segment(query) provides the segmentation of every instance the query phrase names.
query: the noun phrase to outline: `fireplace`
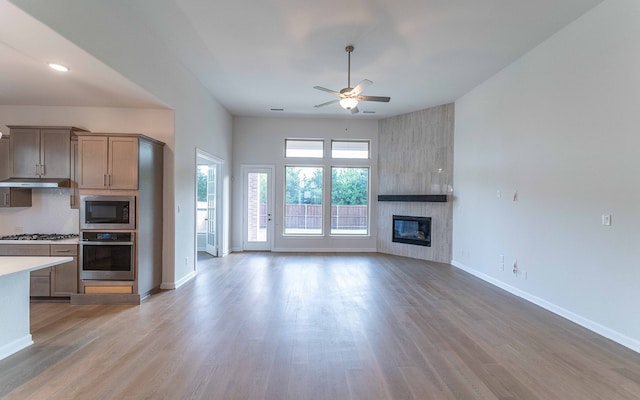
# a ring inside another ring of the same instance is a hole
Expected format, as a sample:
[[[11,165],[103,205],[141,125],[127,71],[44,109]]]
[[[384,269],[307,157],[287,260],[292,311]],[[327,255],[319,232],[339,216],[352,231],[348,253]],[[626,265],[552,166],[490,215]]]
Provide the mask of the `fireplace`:
[[[397,215],[393,215],[393,236],[392,241],[395,242],[426,246],[431,247],[431,217],[403,216]]]

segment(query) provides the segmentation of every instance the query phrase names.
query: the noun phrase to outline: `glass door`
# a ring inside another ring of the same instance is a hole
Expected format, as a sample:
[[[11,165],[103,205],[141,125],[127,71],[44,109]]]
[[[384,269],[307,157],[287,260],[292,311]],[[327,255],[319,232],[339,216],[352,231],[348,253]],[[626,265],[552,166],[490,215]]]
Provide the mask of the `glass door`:
[[[243,246],[244,250],[266,251],[270,251],[272,247],[273,227],[273,192],[272,185],[273,167],[269,166],[263,167],[257,167],[245,166],[243,175],[244,179],[244,234]]]
[[[217,196],[217,164],[212,164],[208,166],[207,189],[207,203],[206,234],[206,252],[214,256],[218,256],[217,231],[217,210],[216,206]]]

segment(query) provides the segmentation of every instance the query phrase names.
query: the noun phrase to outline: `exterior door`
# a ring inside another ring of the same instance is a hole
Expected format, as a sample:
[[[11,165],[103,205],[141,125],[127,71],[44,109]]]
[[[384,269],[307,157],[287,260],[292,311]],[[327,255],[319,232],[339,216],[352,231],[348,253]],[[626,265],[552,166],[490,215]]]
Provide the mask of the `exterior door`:
[[[217,231],[217,209],[216,205],[217,199],[217,172],[218,164],[211,164],[208,166],[207,187],[207,199],[206,248],[206,252],[214,256],[218,256]]]
[[[268,251],[272,250],[273,226],[273,166],[243,166],[244,196],[244,227],[243,250]]]

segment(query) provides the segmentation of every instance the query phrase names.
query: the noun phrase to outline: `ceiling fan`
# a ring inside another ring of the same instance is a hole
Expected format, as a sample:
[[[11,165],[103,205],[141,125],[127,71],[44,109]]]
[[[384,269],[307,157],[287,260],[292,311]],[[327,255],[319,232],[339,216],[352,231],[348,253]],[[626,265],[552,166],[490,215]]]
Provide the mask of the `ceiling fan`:
[[[363,96],[359,94],[366,88],[374,82],[367,79],[362,80],[359,84],[352,88],[350,82],[350,56],[354,49],[354,45],[349,45],[344,49],[348,54],[348,83],[346,88],[344,88],[338,92],[319,86],[314,86],[314,88],[323,91],[337,95],[337,99],[316,105],[313,107],[318,108],[335,103],[339,103],[344,109],[349,111],[354,114],[359,112],[358,107],[357,108],[359,101],[389,102],[391,97],[373,96]]]

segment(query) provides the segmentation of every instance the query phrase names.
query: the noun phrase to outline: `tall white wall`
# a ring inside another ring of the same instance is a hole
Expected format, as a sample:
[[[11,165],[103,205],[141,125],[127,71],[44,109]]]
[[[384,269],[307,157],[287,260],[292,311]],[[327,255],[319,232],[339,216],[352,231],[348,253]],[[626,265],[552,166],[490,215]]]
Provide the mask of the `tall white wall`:
[[[233,127],[233,198],[236,199],[232,217],[232,225],[231,248],[236,251],[242,249],[242,202],[243,194],[241,165],[273,165],[275,170],[275,197],[274,216],[275,230],[273,246],[275,251],[376,251],[375,233],[377,228],[376,198],[377,194],[377,162],[378,124],[376,120],[291,118],[269,118],[235,117]],[[371,196],[370,211],[370,235],[366,237],[331,236],[327,234],[323,237],[295,237],[283,235],[282,216],[284,208],[284,165],[296,165],[296,159],[284,159],[285,138],[309,138],[325,140],[325,153],[329,154],[331,139],[371,140],[371,160],[362,161],[358,160],[330,160],[327,154],[325,160],[318,160],[317,166],[357,166],[365,164],[371,165],[370,174],[370,192]]]
[[[630,347],[640,351],[640,205],[640,128],[640,2],[633,0],[607,0],[456,102],[455,125],[455,189],[453,252],[454,264]],[[602,226],[601,214],[611,214],[611,226]],[[510,271],[514,259],[522,273],[517,277]],[[504,271],[500,268],[502,254],[505,261]]]
[[[172,262],[163,269],[163,287],[170,288],[179,285],[194,274],[195,266],[195,168],[196,146],[227,162],[231,162],[231,115],[220,104],[167,48],[161,40],[143,24],[137,21],[125,2],[107,2],[99,0],[90,0],[79,2],[71,0],[44,2],[37,0],[13,0],[14,4],[41,21],[172,108],[175,114],[174,158],[168,183],[173,196],[165,205],[170,214],[164,221],[170,232],[172,245],[164,248],[165,262]],[[229,192],[223,194],[225,203],[229,202]],[[228,175],[222,178],[228,181]],[[228,214],[222,218],[228,220]]]

